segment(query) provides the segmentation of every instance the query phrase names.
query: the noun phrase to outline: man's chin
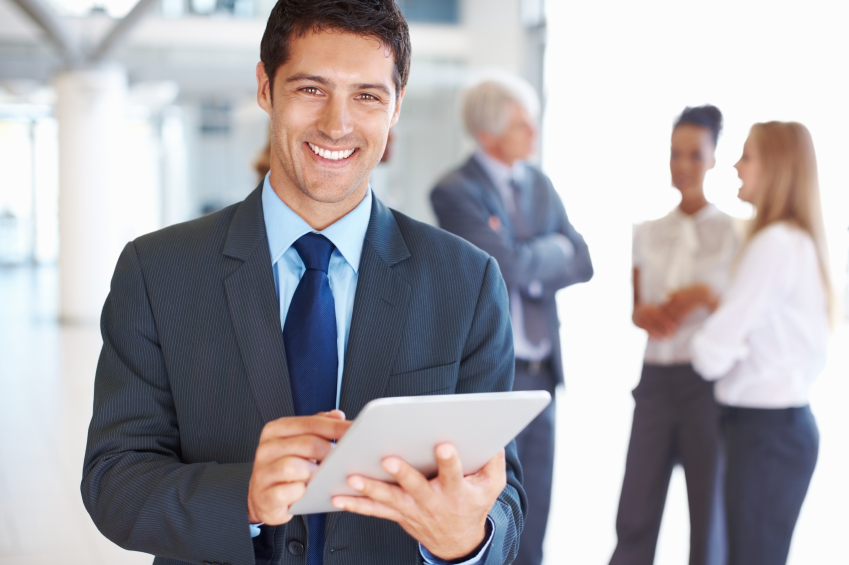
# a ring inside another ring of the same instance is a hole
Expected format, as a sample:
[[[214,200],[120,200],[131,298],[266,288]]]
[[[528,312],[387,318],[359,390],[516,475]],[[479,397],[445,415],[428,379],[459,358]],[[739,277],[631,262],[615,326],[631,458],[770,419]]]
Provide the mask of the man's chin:
[[[351,182],[331,183],[316,181],[299,187],[302,193],[313,201],[324,204],[340,204],[353,197],[362,183]]]

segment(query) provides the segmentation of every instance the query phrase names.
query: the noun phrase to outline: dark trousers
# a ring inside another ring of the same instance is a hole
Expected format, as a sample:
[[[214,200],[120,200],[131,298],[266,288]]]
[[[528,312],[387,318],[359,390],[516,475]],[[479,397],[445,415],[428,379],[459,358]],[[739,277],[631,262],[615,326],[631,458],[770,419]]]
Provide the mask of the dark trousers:
[[[614,565],[652,565],[673,465],[679,462],[683,465],[687,487],[690,517],[690,565],[706,565],[711,551],[715,556],[709,561],[721,560],[722,556],[716,547],[715,510],[718,506],[716,494],[719,456],[719,409],[713,398],[713,384],[705,381],[688,365],[659,366],[645,364],[640,381],[633,393],[636,402],[616,525],[618,542],[610,563]]]
[[[516,439],[516,445],[523,472],[523,486],[528,499],[528,511],[524,521],[524,527],[514,565],[540,565],[543,557],[543,543],[550,509],[552,481],[554,460],[555,402],[553,402],[523,430]],[[546,390],[554,396],[555,380],[549,362],[533,363],[517,360],[514,384],[514,390]]]
[[[727,459],[725,502],[728,528],[729,552],[729,565],[782,565],[786,563],[793,531],[817,461],[819,441],[817,426],[809,406],[799,408],[775,409],[723,408],[723,422]]]

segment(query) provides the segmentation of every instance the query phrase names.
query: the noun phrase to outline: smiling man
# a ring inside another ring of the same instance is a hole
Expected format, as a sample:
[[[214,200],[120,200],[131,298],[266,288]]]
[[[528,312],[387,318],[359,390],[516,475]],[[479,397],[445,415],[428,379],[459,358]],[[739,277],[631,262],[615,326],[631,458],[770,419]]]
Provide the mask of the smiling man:
[[[288,508],[303,496],[309,478],[366,403],[378,397],[504,391],[513,387],[513,351],[505,285],[493,258],[459,239],[388,209],[370,193],[369,176],[384,152],[389,130],[398,119],[409,70],[410,46],[407,24],[392,0],[280,0],[270,15],[257,68],[258,104],[272,116],[271,172],[245,201],[203,218],[144,236],[128,244],[119,260],[102,317],[103,348],[97,370],[94,407],[82,481],[83,502],[100,530],[121,547],[156,554],[155,564],[208,563],[375,564],[510,563],[515,555],[527,505],[513,443],[476,474],[465,476],[453,445],[437,445],[438,476],[429,480],[396,457],[382,463],[397,485],[352,475],[348,484],[363,496],[334,498],[339,513],[292,517]]]

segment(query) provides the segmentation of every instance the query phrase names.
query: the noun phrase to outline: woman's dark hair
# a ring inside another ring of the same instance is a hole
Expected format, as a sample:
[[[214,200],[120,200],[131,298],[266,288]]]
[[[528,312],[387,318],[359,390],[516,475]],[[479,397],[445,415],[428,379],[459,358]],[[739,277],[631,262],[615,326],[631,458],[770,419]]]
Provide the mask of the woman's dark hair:
[[[716,145],[723,126],[723,117],[721,111],[716,107],[712,105],[705,105],[697,107],[686,107],[675,123],[674,128],[684,124],[690,124],[700,126],[711,130],[714,147]]]
[[[278,0],[270,14],[260,47],[260,56],[272,86],[276,72],[281,65],[285,64],[289,56],[289,41],[291,37],[302,37],[312,31],[339,31],[373,37],[389,48],[394,56],[395,64],[394,82],[397,96],[407,83],[410,68],[411,46],[407,22],[394,0]]]

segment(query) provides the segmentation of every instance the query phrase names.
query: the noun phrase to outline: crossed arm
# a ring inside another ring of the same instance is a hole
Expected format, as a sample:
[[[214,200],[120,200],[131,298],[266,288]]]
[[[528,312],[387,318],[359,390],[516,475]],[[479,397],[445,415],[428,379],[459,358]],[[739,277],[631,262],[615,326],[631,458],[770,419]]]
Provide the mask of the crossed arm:
[[[437,186],[431,194],[431,201],[441,228],[463,238],[493,256],[498,263],[507,286],[526,289],[534,282],[542,284],[542,295],[553,295],[557,290],[573,284],[588,281],[594,274],[587,243],[569,221],[562,203],[549,183],[547,189],[548,201],[536,203],[548,209],[551,230],[527,241],[522,241],[509,236],[496,218],[473,193],[470,187],[458,185],[450,186]]]

